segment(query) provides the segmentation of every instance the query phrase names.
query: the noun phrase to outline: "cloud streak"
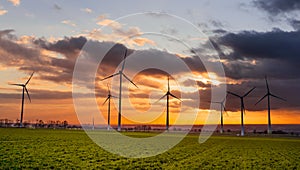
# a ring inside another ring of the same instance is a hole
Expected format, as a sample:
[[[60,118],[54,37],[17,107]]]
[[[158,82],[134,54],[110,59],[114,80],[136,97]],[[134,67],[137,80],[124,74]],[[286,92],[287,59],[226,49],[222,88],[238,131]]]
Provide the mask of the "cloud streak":
[[[74,27],[78,26],[75,24],[75,23],[70,20],[64,20],[60,22],[63,24],[64,24]]]
[[[5,15],[7,12],[8,14],[8,11],[4,9],[3,10],[0,6],[0,16]]]
[[[93,10],[89,8],[83,8],[85,9],[81,9],[81,11],[89,14],[93,12]]]

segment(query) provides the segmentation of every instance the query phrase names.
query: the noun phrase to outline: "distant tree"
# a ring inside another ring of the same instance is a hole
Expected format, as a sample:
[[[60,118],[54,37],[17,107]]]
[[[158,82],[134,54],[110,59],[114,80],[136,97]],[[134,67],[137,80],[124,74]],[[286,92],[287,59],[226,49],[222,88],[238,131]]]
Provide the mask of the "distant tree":
[[[56,123],[55,123],[57,128],[60,127],[61,123],[61,121],[57,120]]]
[[[65,119],[62,123],[64,128],[67,128],[68,124],[68,123]]]
[[[16,120],[15,126],[19,126],[20,125],[20,121],[21,120],[17,119]]]
[[[38,124],[39,126],[40,127],[44,127],[44,123],[43,120],[39,120]]]

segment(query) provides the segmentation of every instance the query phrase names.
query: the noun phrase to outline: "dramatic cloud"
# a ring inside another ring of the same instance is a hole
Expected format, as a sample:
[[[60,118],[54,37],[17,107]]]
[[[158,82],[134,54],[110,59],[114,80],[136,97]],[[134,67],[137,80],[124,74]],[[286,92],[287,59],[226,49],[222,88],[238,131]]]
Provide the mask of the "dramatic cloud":
[[[221,57],[225,58],[230,62],[225,65],[227,69],[227,76],[235,79],[244,78],[257,78],[259,74],[263,75],[268,74],[283,78],[295,78],[299,77],[300,60],[299,56],[300,50],[300,31],[288,32],[277,30],[278,31],[266,32],[257,32],[253,31],[251,32],[247,31],[236,34],[232,33],[227,34],[222,37],[218,38],[218,43],[232,50],[226,54],[222,53]],[[277,69],[280,64],[281,69]],[[220,51],[221,49],[216,48]]]
[[[34,48],[29,48],[23,44],[19,44],[13,41],[16,37],[15,37],[11,34],[10,33],[14,30],[2,30],[4,31],[0,31],[0,55],[1,63],[10,66],[22,65],[31,62],[34,66],[34,64],[39,63],[44,64],[43,60],[40,56],[40,51]],[[26,58],[26,60],[23,59]]]
[[[265,92],[265,85],[262,78],[266,74],[270,76],[271,82],[276,82],[271,84],[272,91],[276,94],[289,100],[288,96],[293,96],[293,91],[290,89],[298,89],[295,85],[300,83],[297,53],[300,53],[294,44],[299,44],[299,32],[291,32],[276,31],[267,33],[254,32],[228,33],[212,42],[224,62],[224,66],[228,80],[242,80],[241,83],[233,83],[228,86],[228,89],[239,94],[243,94],[245,90],[251,89],[255,85],[258,89],[248,96],[246,104],[252,106]],[[18,38],[12,34],[12,30],[4,30],[0,32],[0,51],[1,65],[8,67],[14,67],[26,72],[36,71],[36,79],[49,81],[59,84],[71,85],[75,62],[80,52],[86,53],[86,67],[80,71],[83,76],[82,85],[90,89],[94,87],[94,83],[89,82],[92,75],[89,71],[90,66],[94,66],[102,50],[110,46],[112,47],[105,55],[98,69],[98,73],[96,79],[98,83],[96,87],[97,97],[105,97],[106,93],[106,89],[103,83],[98,81],[104,77],[113,74],[123,59],[124,53],[126,46],[122,44],[116,44],[112,42],[89,40],[84,37],[66,37],[62,39],[54,41],[50,41],[44,38],[38,38],[26,36]],[[199,91],[184,93],[200,93],[201,97],[200,109],[209,109],[209,102],[211,94],[211,87],[213,83],[209,81],[204,81],[205,77],[200,74],[205,74],[206,70],[198,56],[183,56],[154,49],[142,50],[135,50],[128,49],[128,56],[133,54],[144,57],[130,62],[130,58],[127,59],[125,72],[129,75],[135,71],[135,66],[145,63],[157,65],[158,60],[154,56],[159,56],[159,64],[163,64],[168,65],[174,76],[179,75],[183,78],[187,74],[178,69],[177,63],[172,61],[175,58],[182,60],[192,71],[198,75],[199,79],[196,79]],[[148,68],[144,70],[134,77],[129,76],[140,86],[147,91],[132,92],[134,97],[145,98],[149,96],[147,90],[154,89],[158,89],[163,86],[162,82],[155,82],[165,78],[167,74],[160,70]],[[231,111],[236,111],[239,109],[238,100],[230,97],[227,109]],[[279,102],[275,103],[274,108],[293,107],[299,105],[296,103],[287,106]],[[189,87],[193,78],[186,77],[183,81],[184,86]],[[249,107],[249,110],[263,110],[265,105],[261,105],[256,107]],[[39,99],[38,93],[43,94],[48,92],[38,91],[37,93],[33,88],[32,94]],[[60,93],[59,98],[70,97],[70,94],[64,93]],[[92,46],[88,49],[82,48],[88,43]],[[292,101],[300,101],[299,97],[292,97]],[[191,107],[193,103],[191,100]]]
[[[258,111],[266,109],[265,100],[262,104],[255,106],[254,105],[266,92],[266,87],[264,77],[267,74],[272,92],[272,93],[288,100],[288,103],[278,100],[272,99],[272,109],[287,108],[294,108],[299,107],[298,101],[300,100],[299,88],[296,84],[300,84],[300,79],[299,75],[300,71],[300,60],[299,56],[300,52],[300,31],[290,31],[292,32],[276,30],[268,32],[245,31],[238,33],[228,33],[224,35],[220,35],[211,42],[218,52],[224,65],[225,73],[227,77],[228,84],[227,85],[228,90],[241,95],[243,94],[253,87],[258,87],[245,100],[247,110]],[[239,99],[235,97],[229,96],[227,99],[227,110],[235,111],[239,111]]]
[[[87,41],[87,39],[86,38],[81,36],[82,37],[70,37],[72,38],[65,37],[64,39],[56,41],[57,42],[51,43],[44,39],[41,39],[35,40],[35,43],[44,48],[48,50],[58,52],[64,54],[67,58],[71,58],[74,57],[74,53],[78,54],[78,50],[79,52]]]
[[[271,21],[280,20],[284,20],[296,30],[299,30],[300,27],[299,20],[295,19],[300,17],[299,13],[300,9],[300,1],[296,0],[267,0],[269,1],[261,0],[256,0],[255,2],[254,0],[254,5],[259,8],[265,11],[269,14],[269,18]]]
[[[276,15],[280,13],[290,12],[296,10],[300,10],[300,1],[298,0],[262,0],[257,0],[253,3],[258,7],[270,13],[270,14],[274,14]]]

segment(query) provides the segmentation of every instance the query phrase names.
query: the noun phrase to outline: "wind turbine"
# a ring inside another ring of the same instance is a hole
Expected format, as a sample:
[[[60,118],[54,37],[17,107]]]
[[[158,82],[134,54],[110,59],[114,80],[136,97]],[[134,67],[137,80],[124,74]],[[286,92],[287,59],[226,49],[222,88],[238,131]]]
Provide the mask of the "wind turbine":
[[[127,55],[127,50],[126,48],[125,54],[123,58],[123,62],[121,70],[118,70],[120,71],[116,73],[107,77],[106,77],[103,79],[101,81],[111,78],[115,76],[119,75],[119,80],[120,84],[119,91],[119,102],[118,119],[118,129],[116,130],[121,131],[121,113],[122,105],[121,107],[122,102],[121,104],[122,96],[122,80],[123,76],[132,84],[138,88],[136,84],[131,81],[124,73],[123,70],[124,72],[125,64],[125,58]]]
[[[25,84],[11,84],[9,85],[21,86],[23,88],[22,93],[22,99],[21,112],[20,125],[18,126],[23,127],[23,115],[24,111],[23,113],[24,107],[24,94],[26,90],[26,92],[29,100],[31,103],[31,99],[28,91],[26,87],[29,82],[31,79],[34,73],[34,71],[26,82]]]
[[[270,109],[271,111],[270,102],[270,96],[274,97],[281,100],[286,101],[286,100],[275,95],[271,93],[269,87],[266,75],[265,78],[265,80],[267,89],[267,93],[254,105],[256,105],[262,101],[265,97],[267,97],[268,103],[268,134],[272,134],[271,124],[271,120]]]
[[[108,95],[106,99],[103,104],[104,105],[108,100],[108,120],[107,118],[108,122],[108,125],[107,130],[110,130],[110,102],[111,104],[110,99],[113,98],[111,97],[116,98],[115,96],[111,95],[111,93],[108,85],[107,84],[108,91]]]
[[[181,101],[181,100],[174,95],[170,92],[169,77],[168,75],[168,90],[165,95],[160,98],[157,102],[164,98],[165,97],[167,97],[167,105],[166,120],[166,129],[168,132],[169,128],[169,96],[171,96]]]
[[[244,97],[245,97],[251,93],[256,87],[253,87],[252,89],[247,92],[247,93],[242,96],[236,94],[229,91],[227,91],[227,93],[237,97],[240,98],[241,102],[241,136],[244,136],[244,116],[245,112]]]
[[[224,131],[224,129],[223,126],[224,128],[223,123],[223,109],[225,113],[226,112],[227,115],[226,109],[224,103],[225,103],[225,99],[227,98],[225,98],[220,102],[211,102],[213,103],[220,104],[220,114],[221,124],[221,128],[220,133],[223,133]]]

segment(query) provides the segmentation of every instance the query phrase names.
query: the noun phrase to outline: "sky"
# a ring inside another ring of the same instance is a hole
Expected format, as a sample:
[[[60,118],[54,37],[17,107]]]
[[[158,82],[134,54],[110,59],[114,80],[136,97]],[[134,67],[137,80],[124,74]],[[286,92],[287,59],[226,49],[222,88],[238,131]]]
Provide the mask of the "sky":
[[[171,93],[182,100],[170,98],[170,116],[171,124],[205,124],[209,115],[219,115],[219,105],[209,102],[213,100],[222,101],[227,90],[242,95],[252,88],[257,87],[245,99],[246,112],[245,117],[245,124],[267,124],[267,104],[265,100],[255,105],[258,100],[266,94],[265,76],[267,76],[271,93],[288,101],[271,98],[272,113],[272,124],[299,124],[300,120],[300,73],[300,19],[300,2],[296,0],[255,0],[243,1],[239,0],[223,1],[196,0],[187,2],[175,0],[164,0],[158,2],[141,0],[119,1],[94,1],[32,0],[1,0],[0,8],[0,119],[20,120],[21,88],[8,84],[15,83],[25,83],[33,71],[34,75],[27,87],[32,101],[25,98],[24,121],[34,122],[38,119],[47,120],[66,120],[72,124],[90,124],[94,116],[97,124],[105,124],[107,114],[107,103],[103,104],[107,96],[109,86],[113,96],[119,96],[119,77],[100,81],[105,77],[115,73],[120,69],[126,48],[128,52],[124,72],[138,87],[137,88],[124,79],[122,102],[123,124],[165,124],[166,99],[155,102],[166,93],[168,74],[170,78]],[[230,94],[226,99],[226,106],[227,113],[224,117],[224,124],[240,124],[240,100]],[[112,103],[112,110],[111,120],[113,124],[117,123],[118,98],[113,98]],[[81,60],[83,67],[77,67]],[[102,114],[105,119],[100,120]]]

